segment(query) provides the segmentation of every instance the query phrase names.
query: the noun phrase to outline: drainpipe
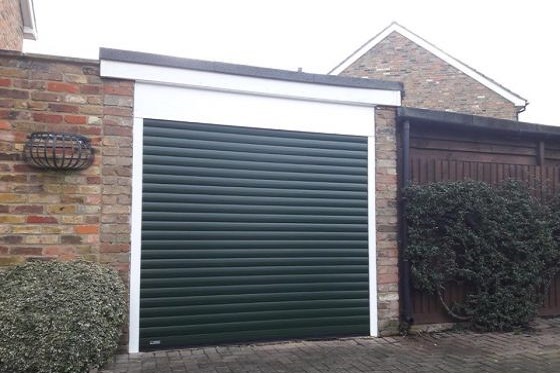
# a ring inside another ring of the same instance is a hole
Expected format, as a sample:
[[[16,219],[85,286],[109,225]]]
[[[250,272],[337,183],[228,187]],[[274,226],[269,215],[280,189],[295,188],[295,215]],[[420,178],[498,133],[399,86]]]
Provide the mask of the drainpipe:
[[[411,175],[410,174],[410,124],[409,120],[404,120],[402,127],[402,169],[400,205],[400,226],[401,246],[399,251],[400,265],[400,283],[402,299],[402,320],[408,327],[413,324],[414,320],[412,312],[412,302],[410,278],[410,262],[403,256],[408,243],[408,239],[406,219],[406,206],[407,202],[402,196],[402,190],[410,184]]]

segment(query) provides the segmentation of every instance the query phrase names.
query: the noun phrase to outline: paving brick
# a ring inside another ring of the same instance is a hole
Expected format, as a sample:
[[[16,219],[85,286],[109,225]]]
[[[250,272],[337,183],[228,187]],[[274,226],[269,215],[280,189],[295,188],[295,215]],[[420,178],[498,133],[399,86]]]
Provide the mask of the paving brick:
[[[416,334],[404,337],[370,338],[366,337],[329,340],[293,341],[239,345],[199,347],[116,356],[101,373],[140,373],[159,372],[198,373],[233,373],[250,372],[273,373],[281,372],[328,373],[389,372],[393,373],[416,372],[462,373],[560,372],[560,319],[537,320],[532,331],[524,333],[490,333],[484,334],[465,331]]]

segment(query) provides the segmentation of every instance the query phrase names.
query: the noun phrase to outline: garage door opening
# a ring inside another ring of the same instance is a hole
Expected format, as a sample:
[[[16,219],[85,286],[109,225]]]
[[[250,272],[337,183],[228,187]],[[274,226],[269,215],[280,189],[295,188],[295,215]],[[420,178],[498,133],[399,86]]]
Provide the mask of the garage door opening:
[[[288,338],[303,338],[336,335],[366,335],[370,333],[368,275],[368,138],[364,137],[143,119],[143,168],[140,309],[140,348],[147,348]]]

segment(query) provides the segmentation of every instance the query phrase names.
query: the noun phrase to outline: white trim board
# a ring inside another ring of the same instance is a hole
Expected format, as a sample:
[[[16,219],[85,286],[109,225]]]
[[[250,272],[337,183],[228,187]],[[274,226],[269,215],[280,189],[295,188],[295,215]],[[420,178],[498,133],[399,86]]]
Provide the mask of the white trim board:
[[[134,117],[191,122],[260,128],[364,136],[373,135],[374,108],[370,107],[339,104],[324,102],[262,96],[255,96],[241,93],[199,90],[198,89],[137,83],[135,87]]]
[[[457,69],[478,82],[500,95],[518,107],[523,107],[528,104],[527,100],[505,88],[472,68],[446,53],[434,45],[395,22],[393,22],[386,28],[348,57],[332,70],[328,75],[338,75],[354,63],[360,58],[392,33],[395,32],[405,37]]]
[[[368,268],[369,290],[369,309],[370,331],[370,336],[376,337],[379,336],[378,315],[378,301],[377,297],[378,293],[377,284],[377,262],[376,239],[376,215],[375,200],[376,196],[375,191],[376,175],[375,152],[375,137],[371,135],[368,139],[367,145],[368,149],[367,159],[368,171],[368,184],[367,188],[368,192]]]
[[[133,80],[146,83],[184,87],[223,92],[234,92],[259,96],[337,103],[361,106],[383,105],[388,106],[401,106],[401,91],[327,85],[237,75],[185,69],[106,60],[101,60],[101,76]]]
[[[133,123],[133,151],[132,174],[131,217],[131,244],[130,267],[129,292],[129,338],[128,353],[139,353],[140,301],[140,280],[141,258],[142,205],[143,177],[143,118],[134,118]]]
[[[25,39],[33,40],[37,40],[37,29],[35,17],[34,7],[33,0],[20,0],[20,6],[23,24],[23,35]]]

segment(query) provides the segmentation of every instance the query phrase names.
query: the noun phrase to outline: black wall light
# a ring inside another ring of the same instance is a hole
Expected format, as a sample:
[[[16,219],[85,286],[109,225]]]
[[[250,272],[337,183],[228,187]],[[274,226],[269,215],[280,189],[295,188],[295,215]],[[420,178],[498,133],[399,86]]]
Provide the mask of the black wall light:
[[[87,168],[93,163],[94,155],[90,140],[83,136],[65,133],[38,132],[30,134],[23,150],[23,159],[30,165],[37,168],[57,170],[78,170]]]

